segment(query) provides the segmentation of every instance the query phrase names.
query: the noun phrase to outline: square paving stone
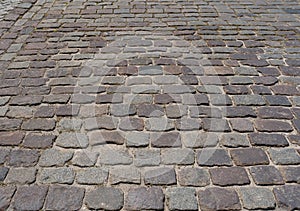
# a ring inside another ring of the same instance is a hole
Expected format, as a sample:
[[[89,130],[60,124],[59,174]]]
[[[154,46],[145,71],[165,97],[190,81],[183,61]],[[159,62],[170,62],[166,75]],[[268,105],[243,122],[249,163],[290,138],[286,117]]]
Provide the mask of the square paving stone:
[[[162,189],[159,187],[148,187],[150,188],[142,187],[136,187],[138,188],[133,188],[129,190],[125,201],[125,209],[130,210],[163,210],[164,206],[164,195]]]
[[[98,187],[98,188],[91,190],[86,193],[85,202],[86,203],[88,208],[93,209],[115,210],[119,210],[123,207],[124,199],[122,190],[116,188],[110,187]]]
[[[167,203],[170,210],[198,210],[198,205],[196,196],[196,192],[194,188],[188,188],[177,187],[173,188],[168,188],[166,191],[166,193]]]
[[[85,191],[83,188],[74,187],[62,186],[55,185],[50,187],[47,196],[45,205],[45,209],[50,210],[78,210],[81,208]]]

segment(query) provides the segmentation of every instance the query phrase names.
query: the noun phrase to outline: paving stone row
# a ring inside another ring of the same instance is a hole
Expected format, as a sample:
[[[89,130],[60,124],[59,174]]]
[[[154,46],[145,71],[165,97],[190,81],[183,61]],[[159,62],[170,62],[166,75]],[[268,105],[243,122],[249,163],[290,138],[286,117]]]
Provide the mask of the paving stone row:
[[[25,0],[2,17],[0,13],[0,210],[238,210],[300,210],[299,168],[300,160],[300,123],[299,15],[298,2],[274,1],[257,2],[253,1],[155,1],[41,0]]]

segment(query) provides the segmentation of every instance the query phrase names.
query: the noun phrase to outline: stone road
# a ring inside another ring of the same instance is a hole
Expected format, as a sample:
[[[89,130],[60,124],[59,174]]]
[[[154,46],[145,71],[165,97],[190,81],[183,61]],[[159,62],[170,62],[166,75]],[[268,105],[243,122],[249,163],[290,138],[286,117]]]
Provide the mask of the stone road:
[[[24,0],[0,18],[0,210],[238,210],[300,210],[300,40],[300,2],[290,0],[219,0],[161,0]]]

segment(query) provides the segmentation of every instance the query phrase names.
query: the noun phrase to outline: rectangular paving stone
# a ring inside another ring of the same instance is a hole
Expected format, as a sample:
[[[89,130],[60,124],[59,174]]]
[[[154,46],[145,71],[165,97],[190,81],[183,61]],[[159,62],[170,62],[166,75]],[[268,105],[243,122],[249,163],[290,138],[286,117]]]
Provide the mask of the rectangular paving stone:
[[[104,169],[95,167],[93,168],[87,168],[79,170],[76,174],[76,181],[78,184],[89,185],[96,185],[103,184],[107,181],[108,175],[108,171]]]
[[[116,166],[118,167],[113,167],[110,169],[109,178],[110,183],[113,184],[125,183],[140,184],[141,182],[141,174],[139,169],[134,167],[124,167]]]
[[[167,204],[169,209],[172,210],[198,210],[198,205],[196,196],[196,192],[194,188],[180,187],[177,187],[173,188],[168,188],[166,191]]]
[[[267,154],[260,148],[246,148],[242,149],[234,149],[230,150],[230,153],[235,164],[239,166],[248,166],[264,164],[269,164],[269,160]]]
[[[241,188],[240,190],[243,203],[243,207],[247,209],[274,209],[276,205],[276,202],[273,194],[272,191],[266,188],[250,187]]]
[[[226,168],[227,167],[223,167],[219,168],[209,169],[211,175],[212,183],[215,185],[222,186],[239,185],[243,185],[250,184],[250,182],[249,178],[245,169],[241,167],[232,167]]]
[[[276,167],[272,166],[256,166],[250,168],[250,171],[255,183],[258,185],[277,185],[284,184],[284,181],[282,176],[280,172]]]
[[[144,180],[145,184],[154,185],[169,185],[176,184],[177,179],[176,178],[176,174],[174,169],[169,167],[158,167],[148,170],[146,170],[144,176]]]
[[[74,180],[75,176],[75,173],[72,168],[64,167],[60,167],[58,168],[45,168],[41,170],[39,177],[39,181],[44,184],[53,184],[57,183],[62,184],[72,184]]]
[[[216,166],[232,166],[232,162],[227,151],[228,150],[222,149],[207,148],[205,149],[199,150],[197,153],[197,162],[199,166],[211,166],[209,167]]]

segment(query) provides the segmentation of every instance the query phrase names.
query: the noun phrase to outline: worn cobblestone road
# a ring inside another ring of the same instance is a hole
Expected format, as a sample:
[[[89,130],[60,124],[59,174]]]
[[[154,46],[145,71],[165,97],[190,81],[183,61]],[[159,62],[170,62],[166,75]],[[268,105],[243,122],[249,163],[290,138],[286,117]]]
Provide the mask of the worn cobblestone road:
[[[0,18],[0,210],[217,210],[300,210],[300,86],[300,42],[299,26],[300,2],[284,0],[245,1],[239,0],[196,0],[192,1],[170,0],[36,0],[25,0]]]

